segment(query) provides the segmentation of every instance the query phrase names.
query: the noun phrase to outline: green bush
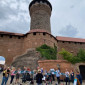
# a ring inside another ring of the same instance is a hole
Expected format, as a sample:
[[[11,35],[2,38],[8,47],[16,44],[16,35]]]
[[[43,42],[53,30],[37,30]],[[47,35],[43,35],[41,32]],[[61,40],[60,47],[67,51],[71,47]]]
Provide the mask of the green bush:
[[[57,47],[55,45],[53,49],[52,47],[46,45],[46,44],[43,45],[35,49],[40,52],[42,57],[44,57],[49,60],[56,60],[57,56],[56,57],[57,53]]]
[[[58,53],[61,54],[65,60],[66,60],[72,63],[73,64],[81,62],[85,62],[85,50],[81,49],[79,51],[77,55],[78,56],[75,56],[71,53],[65,50],[65,49],[61,49],[63,50]]]
[[[85,61],[85,50],[81,49],[80,49],[77,55],[78,58],[80,58],[80,61]]]

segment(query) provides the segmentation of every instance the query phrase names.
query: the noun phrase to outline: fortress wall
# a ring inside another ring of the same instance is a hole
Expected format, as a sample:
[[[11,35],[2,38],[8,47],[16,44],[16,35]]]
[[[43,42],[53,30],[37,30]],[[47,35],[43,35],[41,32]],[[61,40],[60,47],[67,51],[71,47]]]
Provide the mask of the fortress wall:
[[[54,47],[54,42],[56,46],[57,44],[57,40],[53,37],[50,35],[46,33],[47,34],[39,33],[35,33],[37,34],[31,33],[30,34],[29,33],[25,39],[24,38],[24,43],[23,48],[25,52],[28,48],[35,48],[41,46],[41,45],[46,44],[52,47]]]
[[[79,42],[81,43],[77,42],[75,42],[67,41],[69,42],[65,41],[58,41],[58,51],[59,53],[62,49],[63,48],[68,51],[74,54],[75,56],[77,54],[80,49],[85,49],[85,43]],[[58,54],[58,59],[63,59],[61,56],[61,55]]]
[[[6,61],[6,64],[10,64],[12,62],[13,58],[14,57],[21,54],[22,52],[22,50],[23,38],[21,38],[17,36],[3,35],[2,38],[0,34],[0,56],[1,56],[5,57]],[[18,39],[19,38],[21,39]]]
[[[42,61],[38,61],[39,65],[39,67],[44,69],[45,70],[49,71],[51,69],[58,69],[58,66],[60,66],[60,68],[61,72],[65,72],[67,68],[69,72],[70,71],[75,69],[73,67],[72,64],[65,60],[44,60]]]
[[[50,34],[36,33],[36,35],[32,33],[31,33],[29,34],[28,34],[22,37],[10,35],[5,35],[1,36],[0,34],[0,56],[1,56],[5,57],[6,61],[6,64],[9,65],[11,64],[13,59],[18,56],[24,54],[27,50],[27,49],[31,48],[35,48],[40,46],[44,44],[46,44],[52,47],[54,47],[54,42],[56,46],[57,44],[57,40],[51,35]]]

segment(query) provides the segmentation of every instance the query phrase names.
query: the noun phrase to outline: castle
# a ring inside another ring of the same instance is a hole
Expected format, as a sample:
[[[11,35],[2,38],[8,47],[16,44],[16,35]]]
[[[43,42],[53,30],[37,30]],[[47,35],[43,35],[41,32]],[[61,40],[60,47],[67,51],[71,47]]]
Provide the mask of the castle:
[[[80,48],[85,49],[85,39],[74,38],[66,37],[62,37],[58,36],[54,37],[51,33],[50,19],[52,8],[52,6],[48,0],[34,0],[30,3],[29,8],[31,19],[30,30],[29,32],[25,34],[13,33],[0,31],[0,56],[6,57],[5,58],[6,60],[6,64],[9,65],[11,64],[14,58],[24,54],[27,50],[31,48],[35,48],[40,46],[44,44],[47,44],[49,46],[54,47],[54,43],[57,47],[57,51],[59,52],[62,48],[64,48],[70,52],[71,52],[76,55]],[[57,57],[58,55],[58,60],[62,60],[62,58],[58,53]],[[84,63],[82,64],[78,64],[78,66],[81,65],[85,65]]]

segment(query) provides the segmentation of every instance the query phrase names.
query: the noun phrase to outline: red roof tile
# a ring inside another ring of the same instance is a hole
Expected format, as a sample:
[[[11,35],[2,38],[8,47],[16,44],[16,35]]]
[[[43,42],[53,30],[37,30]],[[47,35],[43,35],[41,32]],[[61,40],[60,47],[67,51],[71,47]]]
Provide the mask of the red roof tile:
[[[44,32],[50,35],[56,39],[56,37],[55,37],[49,32],[45,30],[41,29],[33,29],[31,30],[27,33],[25,34],[27,34],[35,32],[43,33]]]
[[[65,37],[57,36],[56,39],[60,41],[66,41],[79,42],[85,42],[85,39],[77,38]]]
[[[4,31],[0,31],[0,35],[1,34],[11,35],[22,36],[25,34],[18,33],[8,32]]]
[[[0,31],[0,34],[11,35],[19,36],[23,36],[30,33],[37,32],[42,32],[40,33],[45,32],[49,34],[55,38],[56,39],[60,41],[65,41],[78,42],[85,42],[85,39],[77,38],[65,37],[60,36],[56,36],[56,38],[47,31],[42,29],[35,29],[31,30],[27,33],[26,34],[16,33],[3,31]]]
[[[45,32],[51,34],[47,31],[42,29],[33,29],[31,30],[27,33],[36,32]]]

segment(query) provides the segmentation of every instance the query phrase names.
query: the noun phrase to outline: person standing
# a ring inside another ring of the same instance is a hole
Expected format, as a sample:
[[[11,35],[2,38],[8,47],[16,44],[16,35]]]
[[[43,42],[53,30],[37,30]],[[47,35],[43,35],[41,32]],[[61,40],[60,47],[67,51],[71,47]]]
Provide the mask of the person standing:
[[[11,71],[11,78],[10,83],[11,85],[14,79],[15,73],[15,67],[13,67]]]
[[[79,72],[76,73],[76,78],[78,79],[77,82],[79,81],[80,85],[82,85],[82,78]],[[78,84],[77,83],[77,85],[78,85]]]
[[[60,70],[58,68],[56,71],[56,75],[58,83],[59,85],[60,83]]]
[[[73,83],[74,81],[74,73],[72,69],[70,73],[71,82]]]
[[[66,69],[65,73],[66,79],[66,85],[67,85],[67,82],[69,83],[68,85],[70,85],[70,82],[69,75],[70,75],[67,69]]]
[[[16,79],[15,84],[19,84],[19,81],[21,70],[19,67],[16,71]]]
[[[5,68],[3,72],[3,76],[1,85],[6,85],[7,83],[8,74],[7,73],[7,69]]]
[[[36,81],[37,85],[42,85],[42,80],[43,76],[40,69],[38,69],[38,72],[36,76]]]
[[[8,82],[10,72],[10,68],[8,66],[7,70],[8,78],[7,76],[7,80]]]

